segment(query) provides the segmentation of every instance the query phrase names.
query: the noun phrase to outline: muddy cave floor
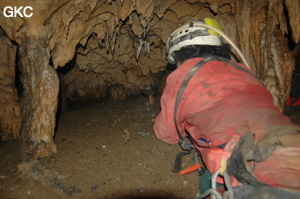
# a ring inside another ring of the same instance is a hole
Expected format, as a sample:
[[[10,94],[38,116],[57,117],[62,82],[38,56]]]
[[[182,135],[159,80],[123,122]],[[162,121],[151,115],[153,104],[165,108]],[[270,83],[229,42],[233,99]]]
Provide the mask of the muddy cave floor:
[[[179,145],[169,145],[155,138],[152,129],[154,119],[159,112],[159,96],[155,96],[155,103],[149,105],[145,96],[118,101],[112,101],[107,99],[77,103],[70,106],[60,115],[55,139],[58,149],[58,154],[40,160],[41,165],[48,170],[57,172],[65,178],[69,186],[75,186],[77,191],[71,196],[65,193],[61,194],[59,188],[60,184],[54,182],[54,188],[43,184],[45,179],[36,180],[20,178],[17,166],[20,162],[20,140],[14,140],[0,143],[0,198],[7,199],[31,199],[66,198],[83,199],[130,198],[137,199],[148,198],[165,199],[178,198],[193,198],[198,192],[198,183],[199,177],[197,172],[182,176],[171,171],[176,154],[181,151]],[[293,122],[300,124],[300,111],[287,109],[286,113]],[[183,168],[193,164],[193,156],[189,155],[183,158]]]

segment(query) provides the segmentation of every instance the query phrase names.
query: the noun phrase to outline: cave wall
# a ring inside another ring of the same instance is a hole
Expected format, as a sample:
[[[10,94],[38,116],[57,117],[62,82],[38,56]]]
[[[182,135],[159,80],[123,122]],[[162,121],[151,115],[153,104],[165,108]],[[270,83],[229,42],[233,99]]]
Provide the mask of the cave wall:
[[[262,2],[248,1],[167,1],[168,5],[158,1],[146,2],[136,5],[124,4],[120,2],[102,3],[106,6],[111,6],[127,10],[126,17],[118,18],[119,12],[109,13],[110,17],[101,25],[106,28],[100,29],[96,28],[86,37],[81,40],[80,45],[75,52],[77,56],[77,64],[74,71],[66,76],[66,96],[72,99],[86,99],[111,95],[115,99],[121,99],[135,92],[148,86],[155,86],[161,80],[155,74],[165,70],[166,63],[165,52],[165,44],[170,32],[184,23],[191,20],[201,19],[205,17],[213,17],[219,20],[227,34],[240,46],[252,69],[263,81],[274,97],[274,102],[282,110],[289,93],[291,76],[294,66],[294,61],[287,43],[286,34],[290,35],[295,43],[299,42],[299,26],[295,23],[299,18],[299,2],[276,0]],[[138,47],[142,41],[149,42],[150,46],[150,54],[144,47],[138,55]],[[115,78],[111,78],[111,74],[116,74]],[[114,94],[117,89],[120,95]]]
[[[22,111],[22,134],[25,145],[24,149],[35,158],[41,156],[46,156],[57,151],[53,142],[55,114],[57,105],[58,77],[53,71],[71,67],[68,72],[60,74],[61,86],[66,97],[72,100],[81,100],[111,96],[114,100],[123,99],[130,95],[138,94],[146,87],[158,86],[163,80],[162,76],[167,64],[165,53],[165,43],[171,31],[188,21],[211,17],[217,19],[223,27],[225,32],[241,49],[252,69],[263,81],[274,96],[274,103],[283,109],[290,90],[291,75],[294,68],[294,60],[287,42],[298,43],[300,39],[300,1],[286,0],[268,0],[264,1],[244,0],[155,0],[151,1],[145,0],[54,0],[50,1],[24,0],[13,1],[9,0],[1,0],[0,5],[0,25],[9,39],[15,42],[19,49],[21,81],[25,89],[21,99]],[[6,18],[3,14],[4,7],[9,6],[31,6],[33,15],[29,18],[23,17]],[[5,56],[5,52],[1,51],[1,56]],[[10,100],[14,97],[7,95]],[[17,61],[11,58],[12,63]]]
[[[17,46],[12,43],[0,27],[0,53],[1,57],[0,62],[0,118],[0,134],[1,140],[7,140],[13,138],[18,138],[19,134],[21,120],[20,115],[21,115],[20,110],[20,102],[18,93],[15,85],[16,79],[16,75],[15,70],[16,66]]]
[[[288,47],[288,42],[291,42],[284,36],[289,35],[291,36],[294,43],[298,43],[300,38],[300,28],[299,24],[300,18],[299,12],[300,8],[300,1],[282,0],[269,0],[260,2],[256,1],[237,1],[238,8],[235,16],[238,30],[243,30],[238,32],[239,43],[243,52],[249,61],[252,68],[265,84],[268,89],[273,95],[275,104],[282,110],[284,109],[285,103],[289,95],[290,89],[291,76],[294,69],[295,62],[291,51]]]

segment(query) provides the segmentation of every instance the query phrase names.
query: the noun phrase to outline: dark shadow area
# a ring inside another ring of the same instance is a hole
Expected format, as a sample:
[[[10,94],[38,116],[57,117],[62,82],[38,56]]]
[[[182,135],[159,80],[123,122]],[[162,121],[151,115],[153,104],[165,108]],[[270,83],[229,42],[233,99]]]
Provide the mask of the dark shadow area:
[[[105,197],[103,198],[112,199],[184,199],[181,197],[179,197],[175,195],[172,193],[170,193],[160,190],[145,192],[139,192],[137,191],[142,191],[140,190],[136,190],[138,193],[132,193],[124,194],[124,195],[120,193],[121,194],[117,194],[114,196],[115,195]]]
[[[290,107],[286,107],[283,113],[284,115],[288,116],[293,123],[300,125],[300,109]]]
[[[66,74],[74,68],[76,64],[76,58],[77,58],[76,54],[75,54],[72,60],[69,61],[66,65],[62,67],[58,67],[57,70],[58,75],[60,76],[61,74],[64,75]],[[52,59],[50,59],[50,65],[54,65],[52,63]]]
[[[177,68],[176,64],[172,64],[168,62],[166,68],[168,71],[172,72]]]
[[[283,5],[283,9],[284,13],[287,23],[287,33],[284,35],[287,41],[288,47],[292,53],[295,59],[295,66],[294,70],[292,74],[291,85],[290,94],[288,102],[289,107],[287,108],[289,109],[284,112],[288,112],[293,115],[290,116],[293,121],[294,117],[293,116],[295,111],[300,111],[300,43],[297,44],[293,39],[292,35],[292,31],[288,10],[284,2]]]
[[[289,49],[292,51],[293,51],[296,45],[296,44],[293,39],[292,36],[292,31],[290,21],[289,14],[286,6],[284,2],[283,5],[283,9],[284,13],[287,23],[288,34],[287,32],[284,36],[286,37],[288,44]]]
[[[76,52],[72,60],[69,61],[65,66],[57,68],[57,72],[59,80],[59,86],[58,101],[58,105],[56,115],[56,126],[55,133],[57,130],[58,122],[62,113],[65,111],[68,105],[65,95],[66,85],[65,84],[63,78],[63,76],[73,69],[76,65],[76,57],[77,59]],[[49,61],[50,65],[53,65],[52,61],[52,57]]]
[[[19,48],[18,44],[14,41],[12,41],[13,44],[17,46],[17,50],[15,58],[15,84],[19,98],[20,97],[21,99],[23,91],[23,86],[21,80],[21,75],[19,59],[20,59],[19,54]]]

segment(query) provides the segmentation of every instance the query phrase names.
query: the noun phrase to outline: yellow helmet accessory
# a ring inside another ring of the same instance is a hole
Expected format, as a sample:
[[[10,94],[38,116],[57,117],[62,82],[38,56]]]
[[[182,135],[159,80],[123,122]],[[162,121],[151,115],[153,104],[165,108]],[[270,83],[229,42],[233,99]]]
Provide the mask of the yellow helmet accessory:
[[[210,18],[205,18],[204,21],[206,24],[216,28],[222,32],[224,32],[221,26],[217,20]],[[220,35],[214,31],[210,29],[208,29],[208,32],[211,34],[216,35],[220,37],[222,36]]]

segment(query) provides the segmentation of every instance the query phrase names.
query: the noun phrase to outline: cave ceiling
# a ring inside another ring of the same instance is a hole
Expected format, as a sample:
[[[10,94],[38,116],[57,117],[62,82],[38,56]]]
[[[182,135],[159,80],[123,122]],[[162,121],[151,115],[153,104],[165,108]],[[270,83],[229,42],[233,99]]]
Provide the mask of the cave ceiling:
[[[286,34],[293,43],[298,43],[300,39],[300,8],[299,1],[287,0],[269,0],[265,1],[233,0],[142,0],[53,0],[49,1],[37,0],[1,0],[0,5],[1,12],[0,17],[0,26],[11,40],[20,45],[28,39],[47,41],[49,58],[54,68],[66,67],[74,58],[77,66],[64,77],[68,96],[75,96],[74,91],[80,99],[92,96],[102,97],[106,95],[108,86],[117,98],[126,97],[126,92],[119,92],[119,88],[133,91],[149,86],[154,85],[157,80],[157,74],[166,69],[165,43],[171,31],[188,21],[210,17],[217,19],[223,27],[225,32],[241,49],[252,68],[265,83],[267,87],[275,97],[275,103],[282,107],[289,91],[290,77],[293,70],[294,61],[287,43]],[[31,6],[33,15],[29,17],[3,17],[3,9],[8,6]]]

